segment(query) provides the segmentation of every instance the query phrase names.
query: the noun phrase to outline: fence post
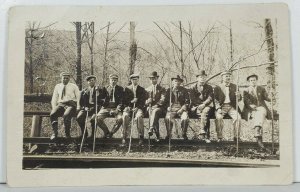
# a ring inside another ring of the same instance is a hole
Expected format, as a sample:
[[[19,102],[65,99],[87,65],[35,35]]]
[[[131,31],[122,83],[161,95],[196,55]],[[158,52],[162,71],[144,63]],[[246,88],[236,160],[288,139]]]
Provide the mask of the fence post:
[[[32,120],[32,125],[31,130],[30,137],[39,137],[41,132],[42,118],[42,116],[38,115],[33,115]],[[31,142],[29,145],[29,148],[31,148]]]

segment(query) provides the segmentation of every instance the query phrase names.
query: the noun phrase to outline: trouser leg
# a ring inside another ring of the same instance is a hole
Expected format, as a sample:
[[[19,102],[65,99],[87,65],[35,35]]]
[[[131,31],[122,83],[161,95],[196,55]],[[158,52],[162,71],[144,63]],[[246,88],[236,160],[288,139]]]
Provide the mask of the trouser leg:
[[[103,130],[104,134],[105,137],[108,133],[109,135],[109,130],[107,126],[104,121],[108,116],[110,114],[106,113],[105,113],[100,110],[100,111],[97,115],[97,121],[99,127],[101,127],[99,128]]]
[[[75,107],[71,106],[68,106],[68,108],[67,106],[63,115],[65,129],[65,133],[66,137],[70,137],[70,133],[71,123],[72,117],[75,113],[76,110]]]
[[[205,128],[207,125],[208,119],[207,121],[208,117],[208,112],[210,111],[210,107],[206,107],[201,111],[200,111],[196,113],[200,115],[197,116],[200,116],[200,122],[199,135],[204,135],[208,132],[205,132],[208,130],[205,130]]]
[[[241,118],[240,114],[235,110],[237,109],[231,108],[228,113],[229,115],[233,120],[233,126],[234,130],[233,128],[234,136],[235,138],[239,138],[240,137],[241,127]]]
[[[123,127],[122,134],[122,138],[125,139],[127,138],[127,134],[129,130],[130,132],[129,128],[130,118],[129,114],[130,116],[129,112],[123,112],[123,117],[122,115],[123,120],[123,124],[122,129]]]
[[[217,137],[218,139],[222,139],[223,137],[223,129],[224,125],[223,114],[217,111],[215,115],[216,117],[215,121],[216,129]]]
[[[181,121],[182,137],[185,139],[187,139],[187,134],[188,122],[189,118],[188,120],[188,114],[187,112],[183,112],[181,115]]]
[[[144,126],[143,115],[143,111],[140,109],[138,109],[136,113],[135,118],[137,122],[137,128],[139,136],[139,138],[144,138]]]
[[[165,119],[165,123],[167,132],[167,137],[171,137],[171,136],[173,125],[174,115],[175,117],[174,113],[170,112],[167,112]]]
[[[55,106],[57,107],[53,108],[50,114],[50,119],[53,132],[56,137],[58,134],[58,117],[63,115],[64,111],[64,108],[61,106]]]
[[[161,109],[159,108],[155,108],[157,109],[153,109],[150,117],[150,130],[154,130],[155,133],[157,138],[159,138],[160,137],[159,132],[159,118],[161,115]]]
[[[111,133],[112,135],[118,131],[121,126],[123,122],[122,113],[120,112],[116,115],[115,120],[116,120],[114,125],[111,131]]]
[[[262,137],[262,130],[263,132],[262,127],[264,122],[266,118],[267,112],[265,108],[263,107],[257,107],[255,111],[252,112],[254,124],[255,134],[254,132],[254,137]]]
[[[81,130],[81,136],[83,136],[85,127],[87,112],[83,110],[80,110],[78,114],[76,120]],[[85,134],[88,135],[87,129]]]

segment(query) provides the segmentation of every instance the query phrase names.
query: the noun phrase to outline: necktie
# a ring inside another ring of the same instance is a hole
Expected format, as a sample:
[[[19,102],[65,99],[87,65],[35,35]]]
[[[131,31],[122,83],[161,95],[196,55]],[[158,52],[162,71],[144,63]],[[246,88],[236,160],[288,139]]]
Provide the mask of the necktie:
[[[64,85],[61,96],[61,99],[63,99],[63,97],[64,97],[66,93],[65,94],[66,90],[66,85]]]
[[[174,103],[177,104],[178,102],[178,90],[176,89],[172,90],[174,91],[175,98]]]
[[[156,94],[156,85],[153,85],[153,96],[157,95]]]
[[[202,92],[203,90],[203,85],[199,85],[199,92]]]
[[[93,92],[94,88],[91,88],[90,90],[89,103],[92,104],[93,104]]]
[[[115,87],[113,87],[112,90],[112,102],[115,102],[115,96],[114,95],[115,91]]]
[[[136,89],[137,87],[133,85],[133,88],[134,98],[136,98]]]

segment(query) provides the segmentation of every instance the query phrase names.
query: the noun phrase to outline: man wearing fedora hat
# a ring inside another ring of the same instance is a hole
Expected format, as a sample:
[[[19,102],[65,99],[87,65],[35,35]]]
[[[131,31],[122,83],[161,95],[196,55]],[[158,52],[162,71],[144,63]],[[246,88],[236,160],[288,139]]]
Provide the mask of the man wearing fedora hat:
[[[211,110],[213,106],[213,90],[212,86],[208,85],[206,82],[207,75],[203,69],[196,77],[197,77],[198,82],[190,89],[191,107],[191,111],[192,115],[193,115],[200,119],[199,130],[199,138],[201,139],[205,139],[206,143],[210,143],[210,137],[209,128],[210,124],[209,119],[209,113]]]
[[[51,102],[52,108],[52,110],[50,114],[50,119],[53,131],[53,133],[50,138],[52,140],[56,139],[58,135],[58,117],[62,116],[64,121],[65,133],[66,137],[71,137],[70,135],[71,121],[72,116],[76,114],[76,108],[79,108],[80,104],[79,103],[80,92],[78,86],[75,84],[69,82],[71,74],[67,72],[62,72],[60,75],[61,79],[61,83],[57,84],[54,89]]]
[[[165,89],[161,86],[158,84],[158,80],[159,76],[156,71],[153,71],[149,77],[151,84],[148,88],[146,88],[147,93],[147,97],[146,104],[148,106],[149,112],[149,116],[150,126],[148,134],[151,136],[153,135],[153,131],[155,132],[157,139],[158,142],[160,138],[159,129],[159,117],[162,116],[163,111],[163,107],[165,100]]]
[[[234,131],[233,129],[234,135],[234,141],[236,141],[239,136],[238,133],[240,133],[241,121],[241,117],[238,111],[236,111],[236,104],[237,98],[240,102],[241,98],[241,94],[237,92],[237,85],[231,83],[231,73],[230,71],[226,71],[222,73],[221,72],[222,79],[222,83],[218,86],[215,87],[214,92],[215,103],[216,111],[216,129],[218,140],[220,142],[223,138],[223,128],[224,124],[223,117],[227,114],[233,119]]]
[[[168,106],[167,113],[165,119],[166,127],[167,131],[167,135],[166,139],[170,139],[171,136],[174,119],[174,118],[179,117],[181,118],[181,122],[182,134],[183,139],[186,140],[188,139],[187,135],[188,121],[188,107],[190,103],[190,100],[188,92],[185,88],[180,85],[183,83],[183,79],[178,75],[176,77],[172,78],[171,79],[172,83],[172,87],[167,89],[165,96],[165,105]],[[170,96],[171,98],[171,103],[170,100]]]
[[[129,130],[130,116],[134,115],[137,125],[139,141],[139,145],[143,144],[144,136],[144,124],[143,117],[144,115],[143,110],[145,106],[146,94],[146,92],[144,88],[139,85],[138,86],[139,76],[138,74],[131,74],[130,77],[131,85],[127,86],[124,91],[124,98],[123,102],[125,109],[124,107],[123,116],[123,127],[122,144],[125,144],[128,134]]]
[[[90,75],[86,77],[87,84],[88,82],[88,87],[84,89],[81,91],[80,102],[80,110],[77,116],[77,121],[81,129],[81,137],[83,137],[85,125],[85,121],[87,116],[91,117],[90,121],[92,129],[92,134],[91,132],[90,138],[94,138],[95,124],[95,117],[96,113],[97,113],[106,101],[108,97],[107,98],[108,93],[107,93],[106,89],[99,86],[96,86],[96,76],[92,75]],[[103,129],[104,135],[106,135],[109,133],[107,130]],[[89,136],[88,135],[87,129],[85,137]],[[97,98],[97,105],[96,103],[96,96]],[[96,104],[97,106],[97,112],[96,111]]]
[[[114,135],[113,134],[117,132],[122,124],[123,120],[122,118],[123,102],[124,92],[124,88],[118,85],[117,86],[118,79],[118,75],[114,74],[110,74],[112,75],[109,75],[109,85],[105,87],[108,92],[108,102],[105,102],[97,116],[97,119],[100,127],[104,130],[110,134],[106,135],[110,138]],[[112,131],[111,129],[110,133],[107,126],[104,121],[105,117],[106,119],[108,117],[115,117],[115,123],[113,126]]]
[[[255,131],[254,136],[257,140],[258,144],[261,148],[265,148],[264,147],[262,140],[262,131],[263,124],[266,119],[267,115],[270,118],[271,114],[265,102],[266,101],[270,102],[271,100],[269,97],[267,92],[264,87],[260,86],[257,86],[257,83],[258,77],[256,74],[252,74],[247,77],[248,84],[249,82],[249,86],[244,92],[244,101],[245,105],[244,112],[245,119],[248,120],[248,116],[250,115],[253,119],[254,125],[254,129]]]

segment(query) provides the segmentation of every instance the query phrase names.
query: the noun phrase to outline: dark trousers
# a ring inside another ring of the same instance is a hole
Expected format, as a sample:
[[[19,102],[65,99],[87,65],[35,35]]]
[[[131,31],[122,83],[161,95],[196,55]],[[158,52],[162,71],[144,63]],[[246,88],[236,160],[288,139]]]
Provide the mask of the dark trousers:
[[[95,127],[95,110],[91,110],[88,112],[85,110],[80,110],[77,116],[77,119],[76,119],[79,126],[81,130],[81,135],[82,137],[84,133],[84,129],[86,125],[86,120],[88,114],[88,117],[91,117],[89,121],[91,125],[92,129],[92,135],[93,135]],[[88,131],[86,129],[86,136],[88,135]]]
[[[76,113],[76,106],[64,104],[59,104],[54,108],[53,108],[50,114],[50,119],[53,131],[56,136],[58,135],[58,117],[63,117],[64,124],[65,130],[65,134],[67,137],[71,137],[70,136],[71,120],[72,118]]]
[[[159,133],[159,119],[162,115],[162,109],[160,108],[153,108],[152,106],[151,110],[148,110],[149,116],[150,126],[150,130],[152,129],[154,130],[157,137],[159,138],[160,134]]]

